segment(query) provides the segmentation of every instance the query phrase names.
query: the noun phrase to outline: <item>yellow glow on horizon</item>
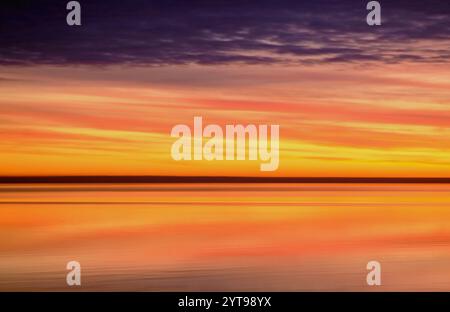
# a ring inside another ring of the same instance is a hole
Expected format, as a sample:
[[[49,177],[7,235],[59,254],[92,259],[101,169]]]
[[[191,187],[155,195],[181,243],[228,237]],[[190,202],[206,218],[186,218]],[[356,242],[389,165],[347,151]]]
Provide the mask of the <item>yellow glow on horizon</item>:
[[[357,67],[345,69],[330,65],[313,66],[302,69],[271,65],[270,71],[260,66],[247,66],[245,73],[239,66],[219,66],[214,69],[200,66],[173,66],[166,68],[116,68],[98,69],[87,67],[72,69],[72,76],[67,75],[67,69],[51,67],[7,68],[4,75],[12,80],[0,85],[0,175],[43,175],[86,174],[163,175],[342,176],[450,176],[450,83],[443,68],[432,64],[408,65],[415,71],[405,72],[403,63],[363,69]],[[280,166],[276,172],[259,172],[260,161],[172,161],[169,148],[174,141],[170,136],[170,129],[177,124],[193,125],[193,116],[202,116],[205,124],[280,124]],[[177,79],[180,74],[187,79]],[[198,80],[189,80],[190,75]]]

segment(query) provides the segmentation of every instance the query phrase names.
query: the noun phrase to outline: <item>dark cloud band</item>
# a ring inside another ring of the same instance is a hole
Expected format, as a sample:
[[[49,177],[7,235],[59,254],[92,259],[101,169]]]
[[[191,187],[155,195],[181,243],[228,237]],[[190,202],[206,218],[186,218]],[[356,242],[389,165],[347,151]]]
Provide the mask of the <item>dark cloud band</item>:
[[[253,64],[284,63],[377,62],[448,62],[450,50],[444,46],[450,42],[450,5],[448,1],[382,1],[382,26],[370,27],[365,23],[367,1],[184,1],[102,1],[80,0],[82,7],[82,26],[69,27],[66,23],[66,1],[35,1],[17,0],[2,4],[0,16],[0,65],[68,64],[109,65],[114,64],[159,65],[195,63],[202,64],[248,63]],[[428,46],[414,44],[422,40],[432,41]]]

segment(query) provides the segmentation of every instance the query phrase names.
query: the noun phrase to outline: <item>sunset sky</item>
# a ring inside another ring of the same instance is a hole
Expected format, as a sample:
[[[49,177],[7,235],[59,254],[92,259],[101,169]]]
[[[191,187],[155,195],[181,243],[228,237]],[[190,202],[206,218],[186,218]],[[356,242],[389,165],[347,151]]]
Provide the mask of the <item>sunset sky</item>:
[[[450,291],[450,0],[380,0],[382,26],[367,26],[367,0],[294,0],[290,1],[178,0],[81,0],[81,26],[67,26],[67,0],[13,0],[0,3],[0,291],[80,290],[211,291],[297,291],[301,290],[362,291]],[[178,139],[170,136],[173,126],[185,124],[193,130],[195,116],[202,117],[203,125],[280,125],[280,157],[277,171],[261,171],[262,160],[173,161],[170,147]],[[82,266],[82,288],[69,288],[66,281],[67,262],[77,260]],[[367,286],[367,262],[376,260],[382,264],[382,287]],[[390,177],[431,177],[447,179],[386,179]],[[300,177],[296,179],[263,179],[259,177]]]
[[[82,26],[66,26],[66,1],[17,1],[0,11],[0,175],[167,175],[300,176],[359,176],[450,177],[450,5],[448,1],[400,1],[382,1],[382,26],[369,27],[366,23],[366,1],[259,1],[257,6],[246,1],[200,1],[189,4],[185,1],[109,1],[101,2],[82,1]],[[170,154],[172,127],[177,124],[193,125],[193,116],[202,116],[204,124],[280,124],[280,165],[276,172],[259,172],[260,161],[173,161]]]

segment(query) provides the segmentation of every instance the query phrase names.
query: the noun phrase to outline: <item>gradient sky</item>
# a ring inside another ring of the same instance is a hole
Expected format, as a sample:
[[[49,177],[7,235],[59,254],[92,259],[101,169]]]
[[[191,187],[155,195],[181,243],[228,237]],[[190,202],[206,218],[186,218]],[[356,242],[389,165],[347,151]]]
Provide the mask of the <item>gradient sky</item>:
[[[211,175],[340,176],[450,176],[450,2],[443,1],[382,1],[382,27],[370,27],[365,23],[367,1],[192,1],[94,1],[82,1],[82,27],[66,26],[66,1],[11,1],[2,5],[0,13],[0,175],[116,174],[137,175]],[[194,116],[202,116],[205,124],[280,124],[280,168],[274,172],[259,172],[259,161],[174,162],[170,155],[171,144],[170,129],[177,124],[192,124]]]

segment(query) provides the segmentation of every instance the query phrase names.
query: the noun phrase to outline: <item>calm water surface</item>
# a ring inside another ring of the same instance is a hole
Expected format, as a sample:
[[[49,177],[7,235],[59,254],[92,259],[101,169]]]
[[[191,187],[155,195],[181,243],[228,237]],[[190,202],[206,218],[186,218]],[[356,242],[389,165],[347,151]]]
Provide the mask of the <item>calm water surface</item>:
[[[82,264],[82,290],[358,290],[373,290],[366,285],[366,262],[377,259],[382,265],[382,290],[450,290],[450,185],[446,184],[142,184],[4,185],[0,185],[0,290],[68,290],[65,280],[67,261],[76,260]]]

